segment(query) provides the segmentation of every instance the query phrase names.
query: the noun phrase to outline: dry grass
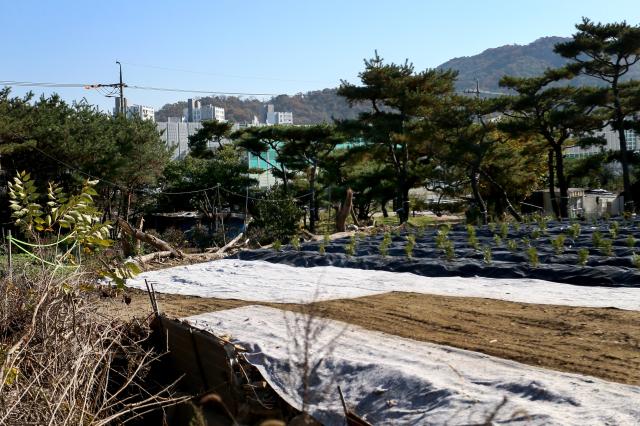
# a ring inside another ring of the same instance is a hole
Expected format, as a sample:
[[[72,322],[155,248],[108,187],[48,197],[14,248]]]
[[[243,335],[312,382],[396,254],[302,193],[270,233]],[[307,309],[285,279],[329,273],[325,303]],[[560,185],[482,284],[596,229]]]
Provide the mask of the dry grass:
[[[109,320],[97,313],[96,307],[87,300],[83,286],[87,275],[77,271],[69,273],[42,267],[38,270],[30,269],[28,274],[14,274],[13,282],[4,277],[0,283],[0,424],[77,425],[102,425],[125,422],[162,407],[182,402],[186,397],[176,397],[170,387],[151,392],[145,382],[151,364],[157,356],[146,342],[148,331],[144,324],[134,320],[125,322]]]

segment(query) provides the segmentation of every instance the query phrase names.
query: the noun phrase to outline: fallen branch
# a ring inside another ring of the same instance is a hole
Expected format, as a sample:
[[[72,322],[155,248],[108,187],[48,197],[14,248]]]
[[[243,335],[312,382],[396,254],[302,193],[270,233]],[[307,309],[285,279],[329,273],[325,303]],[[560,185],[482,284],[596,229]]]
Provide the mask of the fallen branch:
[[[161,251],[167,251],[171,252],[171,255],[177,258],[184,258],[184,254],[164,241],[154,236],[134,228],[126,221],[118,216],[116,221],[124,233],[136,239],[149,244]]]

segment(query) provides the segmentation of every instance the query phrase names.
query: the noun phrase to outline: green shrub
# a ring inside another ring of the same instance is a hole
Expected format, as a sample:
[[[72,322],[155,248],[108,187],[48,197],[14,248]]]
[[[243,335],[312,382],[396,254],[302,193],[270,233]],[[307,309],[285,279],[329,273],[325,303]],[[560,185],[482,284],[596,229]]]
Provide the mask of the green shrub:
[[[391,242],[391,236],[389,233],[385,233],[382,241],[379,248],[380,255],[385,258],[388,254],[389,246]]]
[[[637,253],[633,253],[632,258],[632,263],[636,268],[640,269],[640,255]]]
[[[496,234],[494,234],[493,239],[496,246],[500,246],[502,243],[502,239],[500,235]]]
[[[579,223],[572,223],[568,230],[568,234],[570,235],[572,239],[575,239],[579,237],[581,232],[581,227]]]
[[[599,230],[595,230],[592,235],[592,244],[594,248],[600,248],[603,240],[601,232]]]
[[[539,259],[538,255],[537,250],[534,246],[531,246],[527,248],[526,252],[529,262],[531,266],[536,267],[539,265]]]
[[[502,222],[501,224],[500,231],[500,236],[503,238],[501,239],[506,239],[508,236],[509,228],[509,224],[506,222]]]
[[[540,228],[534,228],[531,232],[531,238],[536,239],[540,238],[541,234],[541,232]]]
[[[443,249],[446,259],[450,261],[454,259],[455,257],[455,252],[453,243],[449,240],[448,240],[443,244]]]
[[[329,245],[331,242],[330,235],[327,233],[325,233],[323,237],[323,241],[325,245]]]
[[[407,258],[412,258],[413,251],[415,246],[416,240],[415,236],[411,235],[407,236],[407,241],[405,247],[405,251]]]
[[[488,225],[488,229],[492,232],[490,233],[494,233],[496,229],[496,224],[495,222],[490,222]]]
[[[291,245],[294,250],[299,251],[300,251],[301,245],[300,238],[297,236],[293,236],[291,239]]]
[[[556,238],[552,239],[552,243],[554,250],[557,255],[561,255],[564,251],[564,245],[566,238],[567,237],[563,234],[559,234]]]
[[[483,260],[485,264],[491,264],[492,262],[492,251],[490,246],[484,246],[483,249]]]
[[[625,241],[626,241],[626,245],[630,248],[634,248],[636,244],[636,240],[635,237],[631,234],[629,234]]]
[[[296,203],[295,199],[276,186],[267,191],[261,199],[257,202],[253,212],[253,220],[249,227],[248,233],[250,238],[260,244],[266,244],[275,240],[288,241],[292,235],[296,234],[300,224],[300,220],[302,216],[302,211]]]
[[[614,221],[610,223],[609,228],[609,233],[612,239],[616,239],[619,233],[619,223],[616,221]]]
[[[318,251],[320,255],[325,255],[326,251],[325,245],[324,242],[322,242],[319,244]]]
[[[175,248],[182,249],[186,247],[188,242],[184,232],[176,227],[170,227],[166,229],[161,233],[161,239],[169,244]]]
[[[513,223],[513,227],[515,232],[518,233],[520,231],[521,227],[521,223],[516,221],[516,222]]]
[[[347,257],[350,257],[354,255],[355,253],[355,244],[351,243],[347,243],[349,244],[345,245],[345,253]]]
[[[282,246],[282,244],[280,240],[275,240],[272,244],[272,248],[276,251],[280,251]]]
[[[578,262],[581,266],[585,266],[587,264],[589,255],[589,250],[586,248],[582,248],[577,251],[578,256]]]
[[[613,241],[610,239],[602,239],[600,245],[601,250],[605,255],[609,257],[613,255]]]
[[[477,249],[479,244],[476,233],[476,229],[473,225],[469,224],[466,227],[468,239],[468,243],[472,248]]]
[[[506,245],[509,251],[514,252],[516,252],[518,247],[517,240],[507,240]]]

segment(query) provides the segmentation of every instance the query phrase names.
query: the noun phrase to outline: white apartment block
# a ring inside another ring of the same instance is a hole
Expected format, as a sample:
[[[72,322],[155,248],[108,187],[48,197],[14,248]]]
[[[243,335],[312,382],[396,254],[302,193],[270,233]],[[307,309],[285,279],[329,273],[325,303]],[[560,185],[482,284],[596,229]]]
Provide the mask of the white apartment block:
[[[602,151],[620,151],[620,140],[617,131],[614,131],[609,125],[600,131],[594,132],[594,136],[602,136],[606,141],[606,145],[603,146],[599,145],[584,149],[578,146],[568,147],[565,151],[565,155],[569,158],[581,158],[600,153]],[[640,136],[631,130],[627,130],[625,133],[628,151],[631,152],[635,151],[640,153]]]
[[[202,128],[202,123],[198,122],[157,122],[156,124],[157,128],[161,135],[161,138],[167,146],[175,148],[173,155],[173,159],[182,159],[188,154],[189,150],[188,143],[189,139],[188,138]]]
[[[193,99],[189,98],[187,102],[187,107],[183,109],[183,115],[186,122],[197,122],[215,120],[222,122],[226,121],[225,118],[225,112],[224,108],[218,107],[211,105],[201,105],[201,102],[197,99]]]
[[[148,120],[155,121],[155,112],[154,108],[146,106],[140,105],[132,105],[127,108],[127,117],[131,118],[135,116],[140,118],[144,120]]]
[[[266,108],[266,116],[265,120],[266,124],[271,125],[293,125],[293,116],[292,112],[279,112],[274,110],[273,104],[268,104]]]

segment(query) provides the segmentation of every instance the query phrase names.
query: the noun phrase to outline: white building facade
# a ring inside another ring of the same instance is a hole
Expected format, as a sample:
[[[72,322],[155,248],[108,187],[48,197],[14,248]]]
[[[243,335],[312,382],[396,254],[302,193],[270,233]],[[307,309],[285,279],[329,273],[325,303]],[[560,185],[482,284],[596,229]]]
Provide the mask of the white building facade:
[[[606,142],[605,146],[599,145],[588,148],[582,148],[578,146],[567,147],[564,152],[566,157],[571,158],[582,158],[597,154],[603,151],[620,151],[620,141],[618,132],[613,130],[609,125],[600,131],[594,132],[593,136],[602,137]],[[632,130],[625,131],[625,136],[627,144],[627,148],[629,152],[640,152],[640,135],[637,134]]]
[[[189,150],[188,142],[190,136],[198,132],[202,127],[202,123],[198,122],[157,122],[156,125],[161,136],[160,136],[167,146],[174,148],[173,159],[182,159],[188,154]]]
[[[127,108],[127,117],[131,118],[132,117],[138,117],[144,120],[148,120],[155,121],[155,112],[154,108],[146,106],[140,105],[132,105]]]

